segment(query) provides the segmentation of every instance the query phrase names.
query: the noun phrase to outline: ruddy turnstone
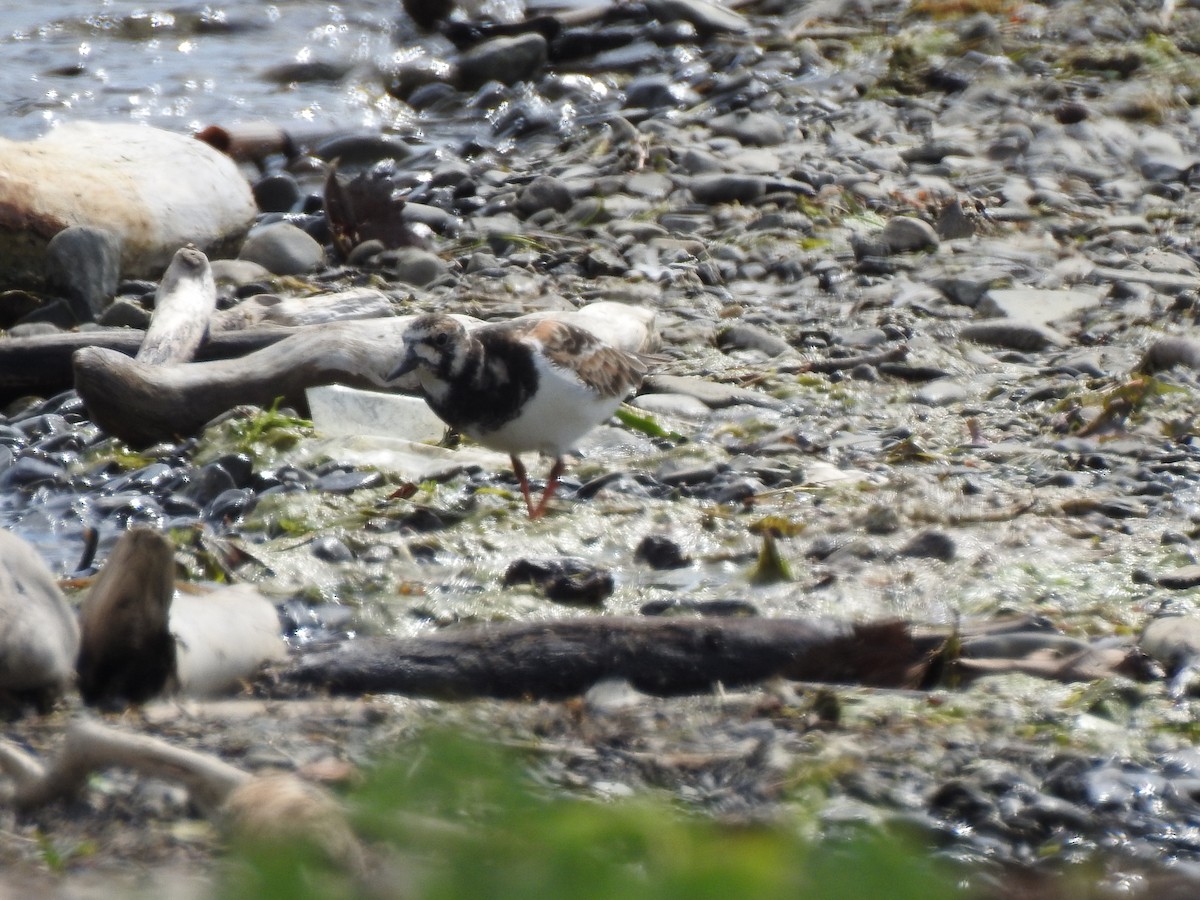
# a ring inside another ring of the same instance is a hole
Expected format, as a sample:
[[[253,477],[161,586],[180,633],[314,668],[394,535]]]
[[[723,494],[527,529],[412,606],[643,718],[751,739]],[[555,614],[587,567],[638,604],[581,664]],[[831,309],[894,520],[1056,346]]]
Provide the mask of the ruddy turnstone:
[[[415,370],[430,408],[446,423],[486,447],[509,453],[531,519],[542,516],[565,468],[563,457],[580,437],[612,415],[626,395],[638,386],[647,370],[646,359],[610,345],[583,328],[550,318],[490,324],[469,330],[451,316],[433,314],[417,317],[406,331],[406,353],[388,381]],[[554,458],[540,503],[533,504],[527,474],[518,454],[536,450]]]

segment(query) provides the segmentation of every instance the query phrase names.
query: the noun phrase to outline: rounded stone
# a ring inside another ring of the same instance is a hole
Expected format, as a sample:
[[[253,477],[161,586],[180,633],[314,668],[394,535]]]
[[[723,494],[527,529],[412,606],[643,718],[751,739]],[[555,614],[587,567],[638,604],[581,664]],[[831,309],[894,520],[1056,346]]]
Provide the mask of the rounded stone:
[[[526,217],[547,209],[560,213],[566,212],[572,205],[572,196],[565,182],[558,178],[548,175],[542,175],[537,177],[522,189],[517,198],[516,207],[519,214]]]
[[[256,203],[262,212],[289,212],[299,205],[303,195],[299,185],[295,178],[287,173],[276,173],[264,177],[254,184],[252,190]]]
[[[892,253],[935,249],[941,243],[933,226],[923,220],[909,216],[897,216],[890,219],[883,228],[880,238],[883,243]]]
[[[325,252],[321,245],[303,230],[287,222],[279,221],[257,228],[251,232],[242,247],[239,258],[257,263],[275,275],[299,275],[314,271],[325,263]]]
[[[401,248],[376,255],[377,263],[384,268],[398,281],[419,287],[424,287],[442,278],[448,271],[446,263],[434,253],[416,248]]]
[[[484,42],[459,56],[457,70],[459,87],[464,90],[475,90],[490,81],[497,81],[508,86],[533,78],[546,64],[548,56],[548,46],[545,38],[536,32],[510,37],[499,37]]]
[[[120,277],[122,244],[119,236],[110,230],[84,225],[69,227],[57,233],[49,242],[46,249],[45,264],[47,281],[51,288],[61,292],[68,300],[78,320],[84,322],[95,321],[100,317],[115,294]]]

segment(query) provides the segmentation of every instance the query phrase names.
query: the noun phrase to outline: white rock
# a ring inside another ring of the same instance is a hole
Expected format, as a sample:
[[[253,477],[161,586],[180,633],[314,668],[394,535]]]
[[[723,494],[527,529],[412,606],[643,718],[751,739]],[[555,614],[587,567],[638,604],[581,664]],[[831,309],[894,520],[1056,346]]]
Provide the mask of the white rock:
[[[110,230],[121,238],[123,277],[155,277],[167,267],[177,249],[189,243],[211,255],[234,250],[254,220],[257,211],[249,185],[232,160],[210,146],[192,137],[142,125],[79,122],[62,124],[37,140],[24,142],[0,139],[0,207],[6,211],[0,222],[0,283],[42,284],[45,246],[56,233],[71,225],[89,225]]]
[[[75,617],[66,602],[53,576],[33,546],[10,532],[0,530],[0,691],[38,693],[53,696],[61,693],[74,676],[75,658],[78,652],[79,634]]]
[[[319,433],[324,436],[373,435],[411,441],[439,441],[444,433],[447,425],[433,413],[425,401],[419,397],[362,390],[339,385],[330,385],[306,389],[306,394],[313,423]]]
[[[234,691],[241,682],[253,676],[265,663],[285,658],[287,650],[274,604],[249,585],[236,585],[206,594],[176,593],[170,608],[169,627],[176,640],[176,655],[178,690],[180,694],[196,697],[213,696]]]
[[[1100,305],[1102,297],[1098,291],[1082,290],[1053,290],[1026,288],[994,289],[987,291],[977,306],[978,314],[987,317],[998,316],[1029,324],[1042,326],[1067,317],[1080,310]]]

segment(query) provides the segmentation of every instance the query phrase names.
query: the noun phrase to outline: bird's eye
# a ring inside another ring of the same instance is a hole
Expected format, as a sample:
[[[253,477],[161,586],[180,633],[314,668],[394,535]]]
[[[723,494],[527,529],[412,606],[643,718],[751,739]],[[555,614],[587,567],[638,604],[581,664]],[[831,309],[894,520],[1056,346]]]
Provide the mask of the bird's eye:
[[[434,346],[441,348],[446,346],[449,340],[449,334],[445,332],[442,332],[435,335],[433,339]]]

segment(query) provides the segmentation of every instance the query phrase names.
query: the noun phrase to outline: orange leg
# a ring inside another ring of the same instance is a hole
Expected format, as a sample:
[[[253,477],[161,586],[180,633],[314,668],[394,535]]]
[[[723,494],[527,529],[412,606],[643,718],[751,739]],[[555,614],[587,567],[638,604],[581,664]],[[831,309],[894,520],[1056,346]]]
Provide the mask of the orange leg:
[[[559,484],[559,480],[565,469],[565,463],[561,457],[556,457],[550,470],[543,494],[538,506],[534,509],[530,509],[529,515],[531,519],[540,518],[545,512],[548,504]]]
[[[528,479],[527,472],[523,464],[517,455],[511,454],[510,458],[514,472],[518,476],[520,489],[526,503],[528,514],[530,518],[537,518],[531,495]]]

